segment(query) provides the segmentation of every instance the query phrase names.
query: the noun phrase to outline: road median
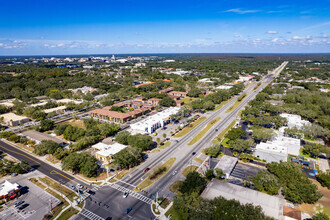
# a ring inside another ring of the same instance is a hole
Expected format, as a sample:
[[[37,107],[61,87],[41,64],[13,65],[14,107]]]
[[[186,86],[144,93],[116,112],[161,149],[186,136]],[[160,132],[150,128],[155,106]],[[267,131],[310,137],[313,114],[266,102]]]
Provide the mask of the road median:
[[[188,145],[192,145],[194,144],[202,138],[213,126],[214,125],[221,119],[219,116],[218,118],[214,119],[207,124],[205,128],[192,139],[188,144]]]

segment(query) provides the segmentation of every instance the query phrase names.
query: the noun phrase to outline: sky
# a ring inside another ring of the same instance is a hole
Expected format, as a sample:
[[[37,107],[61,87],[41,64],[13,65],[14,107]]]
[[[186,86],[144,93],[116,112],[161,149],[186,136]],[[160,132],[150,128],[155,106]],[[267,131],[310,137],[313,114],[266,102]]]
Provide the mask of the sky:
[[[330,0],[309,1],[303,0],[257,0],[169,0],[165,1],[155,0],[140,1],[136,0],[100,0],[94,1],[78,0],[58,0],[54,1],[40,0],[18,0],[12,1],[0,0],[0,55],[51,55],[96,54],[145,53],[330,53]]]

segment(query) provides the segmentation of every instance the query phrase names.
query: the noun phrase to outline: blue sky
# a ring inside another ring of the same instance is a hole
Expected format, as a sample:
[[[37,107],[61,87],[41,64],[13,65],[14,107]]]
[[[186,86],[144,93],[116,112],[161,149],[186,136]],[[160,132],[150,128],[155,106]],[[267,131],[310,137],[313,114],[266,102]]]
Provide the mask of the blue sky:
[[[316,1],[295,0],[249,1],[217,0],[169,0],[165,1],[111,0],[86,1],[66,0],[49,1],[43,0],[18,0],[12,1],[0,0],[0,55],[45,55],[68,54],[155,53],[330,53],[330,0]]]

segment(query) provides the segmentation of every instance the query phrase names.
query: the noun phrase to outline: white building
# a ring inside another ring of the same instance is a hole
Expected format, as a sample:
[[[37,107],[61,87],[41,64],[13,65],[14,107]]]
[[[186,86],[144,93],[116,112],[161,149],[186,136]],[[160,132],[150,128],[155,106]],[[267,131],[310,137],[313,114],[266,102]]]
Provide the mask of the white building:
[[[21,116],[17,115],[14,113],[8,113],[0,115],[0,119],[3,118],[3,121],[5,125],[10,126],[16,126],[22,124],[23,124],[29,121],[29,118],[25,116]]]
[[[182,76],[182,75],[189,74],[192,72],[190,71],[176,70],[177,71],[173,71],[166,73],[169,74],[174,74]]]
[[[55,101],[57,102],[55,103],[69,103],[73,102],[75,104],[82,104],[83,102],[84,101],[69,99],[60,99]]]
[[[216,89],[223,90],[227,90],[232,88],[233,86],[226,85],[223,85],[216,87]]]
[[[180,108],[178,107],[171,107],[161,112],[159,112],[140,121],[130,125],[131,129],[139,133],[152,133],[157,129],[161,127],[163,127],[170,122],[170,116],[178,113],[178,112]]]
[[[13,184],[6,180],[5,182],[0,185],[0,199],[9,197],[11,198],[16,196],[16,194],[19,190],[19,185],[16,183]]]
[[[291,128],[296,127],[299,129],[302,129],[304,125],[309,125],[310,123],[310,122],[306,120],[302,120],[300,115],[296,115],[292,114],[283,113],[279,115],[282,116],[280,117],[286,118],[288,123],[287,122],[287,127]]]
[[[221,157],[221,158],[214,168],[215,176],[216,174],[215,168],[216,169],[217,168],[222,170],[226,176],[225,178],[228,179],[230,177],[231,173],[235,167],[238,161],[239,160],[235,157],[233,157],[225,155]]]
[[[274,162],[287,161],[288,154],[295,155],[299,155],[301,146],[300,145],[300,139],[298,139],[287,137],[281,136],[275,138],[271,141],[267,141],[266,143],[262,142],[256,146],[255,154],[256,158],[257,156],[259,159],[266,160],[267,163]]]
[[[199,80],[198,81],[198,82],[203,83],[213,83],[212,79],[211,81],[210,78],[204,78]]]
[[[92,146],[92,148],[99,150],[95,153],[96,160],[97,159],[105,163],[111,163],[113,159],[113,156],[119,152],[129,146],[123,145],[124,144],[115,143],[111,145],[105,144],[101,142]]]
[[[61,113],[65,111],[67,107],[65,106],[58,106],[58,107],[47,109],[43,111],[47,114],[50,113],[57,113],[55,114]]]

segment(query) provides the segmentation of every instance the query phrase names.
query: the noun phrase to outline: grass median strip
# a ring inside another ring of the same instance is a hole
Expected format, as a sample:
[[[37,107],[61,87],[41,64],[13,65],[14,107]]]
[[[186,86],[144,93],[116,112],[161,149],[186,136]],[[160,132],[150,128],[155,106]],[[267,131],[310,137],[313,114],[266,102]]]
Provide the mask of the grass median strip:
[[[207,118],[204,116],[201,117],[195,121],[193,122],[189,125],[184,128],[173,137],[181,137],[188,133],[189,132],[195,127]]]
[[[163,144],[165,145],[162,145],[158,148],[160,149],[164,149],[172,144],[170,143],[172,142],[168,141]]]
[[[214,119],[207,124],[205,128],[192,139],[188,144],[188,145],[192,145],[194,144],[207,133],[208,130],[212,128],[212,126],[216,124],[221,118],[219,117],[215,119]]]
[[[218,110],[231,101],[234,97],[231,98],[227,100],[222,102],[216,106],[214,110],[211,111],[215,111]]]
[[[236,123],[235,119],[228,127],[221,132],[218,136],[213,139],[212,143],[216,144],[214,145],[219,145],[221,140],[222,140],[227,133]]]
[[[170,169],[174,162],[175,162],[176,158],[170,158],[164,164],[155,167],[147,173],[148,177],[144,180],[134,188],[134,191],[138,192],[148,187],[154,183],[167,173]]]
[[[247,95],[245,93],[243,94],[242,94],[230,108],[226,110],[226,113],[228,113],[232,111],[238,107]]]
[[[45,178],[39,178],[39,180],[46,184],[48,186],[60,192],[65,196],[71,201],[73,201],[73,198],[77,196],[76,193],[66,187],[65,187],[53,180],[48,177],[43,177]]]

